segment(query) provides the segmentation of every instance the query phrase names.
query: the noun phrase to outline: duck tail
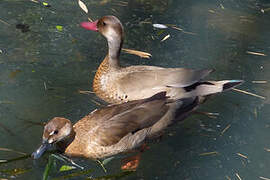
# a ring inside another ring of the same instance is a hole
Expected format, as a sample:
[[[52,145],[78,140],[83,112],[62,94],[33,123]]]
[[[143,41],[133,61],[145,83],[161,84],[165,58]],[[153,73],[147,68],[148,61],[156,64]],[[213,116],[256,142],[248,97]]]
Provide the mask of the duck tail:
[[[206,96],[222,92],[227,91],[243,83],[243,80],[223,80],[221,81],[211,81],[199,82],[191,86],[185,88],[189,95],[189,97],[196,96]]]

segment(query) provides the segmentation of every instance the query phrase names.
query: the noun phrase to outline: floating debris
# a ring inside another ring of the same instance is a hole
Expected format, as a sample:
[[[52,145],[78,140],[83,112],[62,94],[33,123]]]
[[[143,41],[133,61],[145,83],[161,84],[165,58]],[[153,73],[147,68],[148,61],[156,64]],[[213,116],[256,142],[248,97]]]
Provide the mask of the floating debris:
[[[227,180],[231,180],[231,178],[230,177],[226,175],[227,176],[225,176]]]
[[[80,0],[78,0],[79,7],[87,14],[88,14],[88,9],[84,2],[83,2]]]
[[[46,7],[51,7],[51,5],[50,5],[46,2],[41,3]]]
[[[263,99],[265,99],[267,98],[262,96],[246,91],[235,88],[232,88],[232,90],[243,93],[249,95]]]
[[[263,180],[270,180],[270,178],[268,178],[260,176],[259,178]]]
[[[17,24],[16,27],[16,29],[20,29],[22,33],[24,33],[30,31],[29,27],[31,27],[29,25],[25,24]]]
[[[81,94],[85,94],[89,95],[90,94],[94,94],[94,92],[92,91],[79,90],[77,91]]]
[[[261,84],[266,84],[268,82],[265,80],[258,80],[256,81],[252,81],[252,83]]]
[[[76,167],[74,166],[64,165],[63,164],[59,170],[60,172],[74,170],[72,169],[76,169]]]
[[[258,115],[257,108],[254,108],[254,115],[257,120]]]
[[[18,151],[12,149],[6,148],[1,148],[0,146],[0,151],[5,151],[12,152],[23,155],[26,155],[26,153]]]
[[[244,159],[248,159],[248,157],[240,153],[235,153],[241,157],[246,158]]]
[[[240,180],[242,180],[238,173],[236,173],[236,177]]]
[[[166,40],[170,37],[170,34],[166,35],[161,41],[162,42]]]
[[[213,13],[217,13],[213,10],[209,9],[208,12]]]
[[[5,101],[0,101],[0,104],[16,104],[12,101],[4,100]]]
[[[225,9],[223,5],[221,3],[220,5],[221,9],[225,10],[223,9]]]
[[[219,116],[219,113],[206,112],[200,111],[193,111],[196,113],[200,114],[205,115],[210,118],[214,119],[218,118],[216,117]]]
[[[197,33],[189,32],[182,29],[174,25],[172,26],[171,27],[171,28],[181,31],[186,34],[195,35],[197,35]]]
[[[199,154],[201,156],[213,155],[217,155],[220,154],[216,151],[212,151],[214,152],[207,152]]]
[[[231,126],[231,124],[228,125],[222,130],[221,135],[223,135]]]
[[[249,54],[261,56],[268,56],[266,54],[258,52],[246,51],[247,54]]]
[[[96,160],[96,161],[102,168],[105,173],[107,173],[107,171],[104,165],[100,160]]]
[[[37,0],[30,0],[30,1],[35,3],[39,3],[39,1]]]
[[[84,169],[84,167],[79,165],[80,164],[75,163],[73,160],[66,156],[62,154],[52,154],[51,153],[50,158],[51,156],[57,159],[62,161],[71,163],[72,165],[78,168],[83,169]]]
[[[112,156],[112,157],[107,158],[102,161],[102,164],[105,165],[107,164],[115,158],[115,157]]]
[[[1,19],[0,18],[0,22],[1,22],[7,25],[11,25],[5,21]]]
[[[270,152],[270,149],[268,148],[264,148],[265,151]]]
[[[61,32],[62,30],[63,32],[63,26],[59,25],[56,25],[56,29]]]
[[[47,86],[45,80],[44,83],[43,83],[45,91],[47,91]]]
[[[161,29],[165,29],[169,27],[163,24],[153,24],[153,27]]]
[[[149,59],[152,55],[149,53],[141,51],[129,49],[123,48],[122,50],[127,53],[131,54],[136,55],[142,58],[148,58]]]
[[[13,131],[7,127],[5,127],[7,126],[1,123],[0,124],[0,128],[1,128],[6,131],[6,132],[12,136],[15,136],[15,133],[11,132]]]

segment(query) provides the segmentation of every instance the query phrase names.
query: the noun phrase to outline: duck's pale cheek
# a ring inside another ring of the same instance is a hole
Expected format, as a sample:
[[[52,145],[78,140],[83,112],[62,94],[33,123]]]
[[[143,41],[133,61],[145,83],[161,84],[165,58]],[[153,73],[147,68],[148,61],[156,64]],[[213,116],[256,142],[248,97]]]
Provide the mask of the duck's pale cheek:
[[[53,139],[49,139],[48,142],[49,144],[53,143]]]

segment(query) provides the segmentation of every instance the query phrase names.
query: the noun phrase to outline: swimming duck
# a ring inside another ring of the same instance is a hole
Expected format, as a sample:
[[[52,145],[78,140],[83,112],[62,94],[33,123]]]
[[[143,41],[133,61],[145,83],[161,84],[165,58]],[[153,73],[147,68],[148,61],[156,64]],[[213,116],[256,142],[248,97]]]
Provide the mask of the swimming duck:
[[[37,160],[52,144],[56,144],[57,148],[62,152],[69,156],[75,156],[96,159],[102,158],[129,151],[137,148],[142,145],[146,141],[160,136],[167,127],[175,122],[179,122],[189,115],[197,106],[203,102],[206,96],[212,94],[212,91],[199,90],[198,93],[203,92],[204,97],[199,94],[188,98],[174,99],[169,98],[166,94],[166,92],[160,92],[148,98],[139,100],[135,100],[119,104],[113,104],[97,110],[95,110],[83,118],[73,125],[70,120],[62,117],[55,117],[46,124],[43,131],[42,144],[32,155]],[[223,84],[223,90],[228,90],[242,83],[239,81],[229,81]],[[199,89],[204,89],[204,84],[198,85]]]
[[[182,120],[196,108],[199,103],[198,97],[187,98],[176,100],[171,100],[166,96],[166,92],[161,92],[149,98],[140,100],[130,101],[126,103],[111,105],[104,108],[93,111],[73,125],[70,120],[62,117],[56,117],[52,119],[45,125],[42,138],[42,144],[32,155],[34,159],[39,158],[51,145],[56,144],[57,149],[69,156],[76,157],[82,157],[94,159],[102,158],[129,151],[137,148],[150,139],[155,138],[162,134],[163,130],[172,123]]]
[[[154,66],[139,66],[141,65],[125,67],[120,66],[119,59],[122,46],[124,33],[122,24],[116,16],[105,16],[94,22],[82,22],[81,25],[85,29],[99,32],[107,39],[108,45],[108,53],[98,68],[93,81],[93,90],[97,96],[109,103],[120,103],[135,100],[147,98],[159,92],[165,91],[171,99],[175,99],[186,98],[200,95],[201,96],[222,92],[223,90],[229,88],[222,88],[227,84],[232,85],[233,81],[235,85],[242,82],[238,80],[212,81],[201,81],[213,70],[209,69],[197,70],[182,68],[165,68]]]

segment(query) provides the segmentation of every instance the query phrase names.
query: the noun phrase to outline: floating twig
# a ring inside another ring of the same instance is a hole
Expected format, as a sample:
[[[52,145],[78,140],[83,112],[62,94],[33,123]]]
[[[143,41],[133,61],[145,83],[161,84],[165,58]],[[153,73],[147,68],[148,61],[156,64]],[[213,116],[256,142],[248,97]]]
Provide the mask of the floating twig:
[[[39,3],[39,1],[37,0],[30,0],[30,1],[35,3]]]
[[[220,154],[216,151],[212,151],[214,152],[207,152],[199,154],[201,156],[214,155]]]
[[[225,176],[227,180],[231,180],[231,178],[227,175]]]
[[[270,180],[270,178],[268,178],[260,176],[259,178],[263,180]]]
[[[44,83],[43,83],[45,91],[47,91],[47,86],[45,80]]]
[[[85,94],[89,95],[90,94],[94,94],[94,92],[92,91],[79,90],[77,91],[81,94]]]
[[[181,31],[186,34],[195,35],[197,35],[197,33],[189,32],[184,30],[180,28],[175,26],[171,26],[171,28]]]
[[[1,148],[0,146],[0,151],[5,151],[12,152],[23,155],[26,155],[26,153],[18,151],[12,149],[6,148]]]
[[[268,56],[266,54],[258,52],[246,51],[247,54],[255,55],[262,56]]]
[[[236,177],[240,180],[242,180],[238,173],[236,173]]]
[[[261,84],[266,84],[268,82],[265,80],[258,80],[256,81],[252,81],[252,83]]]
[[[161,41],[162,42],[166,40],[170,37],[170,34],[166,35]]]
[[[82,169],[83,171],[84,167],[79,165],[76,163],[71,159],[65,156],[66,155],[59,154],[55,155],[57,154],[51,154],[52,156],[59,160],[61,160],[65,162],[69,162],[70,163],[78,168]]]
[[[221,135],[223,135],[231,126],[231,124],[228,125],[222,130]]]
[[[216,117],[219,116],[219,113],[203,112],[204,111],[196,111],[194,112],[200,114],[205,115],[210,118],[214,119],[218,118]]]
[[[13,136],[15,136],[15,134],[8,128],[4,125],[5,124],[0,123],[0,127],[8,133]]]
[[[141,51],[129,49],[123,48],[122,50],[127,53],[131,54],[136,55],[142,58],[148,58],[149,59],[152,55],[149,53]]]
[[[1,19],[0,18],[0,22],[2,22],[2,23],[10,26],[10,24],[5,21]]]
[[[107,173],[107,171],[104,165],[100,160],[96,160],[97,163],[101,166],[105,173]]]
[[[246,91],[235,88],[232,88],[232,90],[243,93],[249,95],[263,99],[265,99],[267,98],[262,96]]]
[[[248,157],[240,153],[235,153],[241,157],[246,158],[244,159],[248,159]]]

